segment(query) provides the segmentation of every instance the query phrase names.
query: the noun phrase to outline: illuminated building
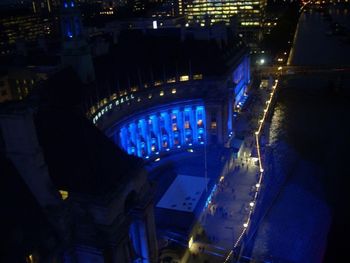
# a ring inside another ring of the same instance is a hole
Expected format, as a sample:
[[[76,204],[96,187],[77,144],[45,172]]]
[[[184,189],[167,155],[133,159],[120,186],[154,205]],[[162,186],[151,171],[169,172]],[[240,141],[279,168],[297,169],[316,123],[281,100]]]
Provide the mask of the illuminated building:
[[[75,0],[64,0],[61,6],[61,29],[63,41],[62,59],[62,63],[65,67],[69,66],[73,68],[80,78],[84,84],[94,80],[94,72],[91,55],[90,49],[86,41],[82,25],[80,13],[76,5]]]
[[[199,26],[211,25],[215,23],[224,21],[228,26],[231,22],[232,17],[237,17],[238,31],[242,33],[247,43],[253,46],[260,40],[261,36],[264,18],[265,9],[267,2],[266,0],[238,1],[231,0],[219,1],[193,0],[187,7],[185,12],[189,25],[201,25]]]
[[[59,5],[59,0],[32,0],[32,8],[34,13],[37,14],[45,14],[53,12]]]
[[[186,7],[187,7],[189,1],[185,0],[167,0],[162,2],[159,6],[153,9],[150,13],[151,17],[156,17],[160,18],[169,17],[175,17],[184,16]]]
[[[170,161],[180,157],[177,153],[186,154],[195,150],[200,156],[206,148],[221,148],[236,131],[234,111],[246,99],[248,86],[250,85],[250,64],[249,49],[225,27],[220,28],[216,25],[211,28],[146,29],[125,31],[120,34],[118,44],[112,48],[108,56],[104,56],[95,60],[96,84],[99,88],[99,96],[92,96],[87,114],[89,119],[113,142],[130,155],[143,158],[147,164],[151,164],[165,158]],[[163,183],[169,175],[164,171],[159,174],[159,179],[154,179],[157,185],[155,196],[155,219],[159,241],[167,238],[165,233],[178,233],[180,229],[184,236],[190,234],[198,214],[210,200],[215,190],[213,186],[216,178],[211,177],[209,184],[202,175],[193,176],[178,176],[170,186]],[[175,201],[175,194],[165,194],[164,190],[172,192],[177,188],[188,189],[184,197],[190,196],[192,189],[191,184],[196,184],[198,196],[184,212],[171,207],[174,203],[183,204],[181,194],[177,195],[179,200]],[[170,246],[159,251],[159,257],[164,259],[170,254],[179,260],[185,257],[179,249]],[[205,191],[207,184],[209,192]],[[183,164],[176,164],[177,168]],[[150,173],[150,179],[154,173]]]
[[[93,123],[106,133],[114,142],[130,154],[138,156],[146,159],[167,152],[196,145],[211,144],[223,144],[231,133],[235,131],[233,116],[234,110],[245,97],[250,80],[250,62],[247,50],[238,39],[229,37],[224,34],[211,34],[212,40],[208,40],[207,29],[202,29],[200,34],[190,30],[187,32],[192,39],[186,40],[186,34],[182,36],[178,30],[180,38],[169,39],[156,36],[158,31],[160,35],[177,33],[173,30],[150,30],[143,39],[140,35],[138,41],[128,40],[125,46],[121,42],[114,53],[118,55],[118,59],[109,58],[111,64],[105,62],[110,69],[115,69],[115,73],[108,73],[114,75],[116,87],[115,91],[90,108],[89,115]],[[105,83],[105,78],[98,72],[96,76],[97,82],[101,81]],[[146,41],[152,32],[156,34],[152,38],[152,42]],[[147,48],[153,42],[152,51]],[[140,67],[146,63],[147,68]],[[172,54],[178,54],[176,59]],[[101,70],[106,67],[101,65]],[[135,71],[130,72],[133,67]]]
[[[53,31],[54,25],[54,21],[50,18],[45,18],[32,15],[26,15],[14,16],[10,15],[5,17],[0,18],[0,22],[1,30],[0,35],[1,39],[0,46],[0,55],[6,55],[10,53],[14,50],[16,42],[20,41],[31,42],[37,41],[40,36],[51,36],[55,33]]]

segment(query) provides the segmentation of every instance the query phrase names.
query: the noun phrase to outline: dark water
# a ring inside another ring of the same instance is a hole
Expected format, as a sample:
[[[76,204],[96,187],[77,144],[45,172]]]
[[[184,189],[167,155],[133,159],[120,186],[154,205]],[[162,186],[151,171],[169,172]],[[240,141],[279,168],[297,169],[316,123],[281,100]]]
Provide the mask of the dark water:
[[[286,178],[280,193],[262,223],[254,240],[250,246],[252,257],[260,260],[273,258],[273,262],[342,262],[344,257],[348,258],[346,246],[349,235],[348,231],[349,219],[347,212],[349,206],[348,201],[349,186],[347,178],[350,174],[350,73],[326,73],[315,75],[293,76],[282,80],[278,100],[271,123],[270,134],[270,142],[273,148],[274,173]],[[329,28],[329,22],[324,20],[321,13],[313,12],[301,16],[295,49],[291,64],[304,65],[350,65],[350,45],[346,45],[341,37],[326,35]],[[330,10],[333,20],[350,27],[350,17],[349,10],[342,8],[335,8]]]

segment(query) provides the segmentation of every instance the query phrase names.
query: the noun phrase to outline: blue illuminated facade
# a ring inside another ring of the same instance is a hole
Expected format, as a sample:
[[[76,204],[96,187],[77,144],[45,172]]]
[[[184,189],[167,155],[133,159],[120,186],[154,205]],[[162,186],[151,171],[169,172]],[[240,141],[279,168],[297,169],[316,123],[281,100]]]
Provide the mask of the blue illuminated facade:
[[[205,109],[204,105],[187,105],[183,106],[174,106],[164,107],[160,110],[153,110],[144,115],[126,121],[121,124],[120,128],[115,131],[114,138],[115,142],[119,145],[129,154],[145,158],[167,151],[185,146],[190,146],[198,144],[204,144],[206,136],[205,127]]]
[[[82,28],[79,11],[75,8],[75,4],[73,0],[67,0],[63,2],[62,19],[61,17],[62,28],[62,32],[65,39],[72,39],[76,37],[80,37],[82,33]]]
[[[248,56],[247,55],[240,63],[233,72],[234,96],[235,94],[235,106],[240,105],[242,105],[246,98],[245,95],[247,88],[247,87],[250,82],[250,60]]]

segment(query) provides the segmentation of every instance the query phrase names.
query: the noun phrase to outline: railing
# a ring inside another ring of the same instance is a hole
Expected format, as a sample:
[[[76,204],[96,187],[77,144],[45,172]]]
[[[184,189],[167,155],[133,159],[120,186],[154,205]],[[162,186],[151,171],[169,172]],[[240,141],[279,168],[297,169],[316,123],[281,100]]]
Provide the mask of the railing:
[[[272,85],[272,90],[270,94],[270,98],[266,102],[266,107],[264,110],[263,117],[259,120],[259,124],[258,129],[255,133],[255,137],[258,157],[259,169],[259,175],[257,184],[255,186],[255,191],[253,200],[250,203],[250,208],[247,221],[243,225],[243,229],[241,233],[233,245],[233,249],[229,253],[226,258],[224,262],[226,263],[239,253],[242,244],[242,240],[246,237],[251,225],[252,217],[256,209],[257,205],[258,199],[261,194],[260,192],[263,181],[264,175],[264,171],[260,143],[260,138],[262,134],[262,129],[265,123],[268,114],[271,107],[272,101],[278,85],[278,80],[275,80],[273,87]]]

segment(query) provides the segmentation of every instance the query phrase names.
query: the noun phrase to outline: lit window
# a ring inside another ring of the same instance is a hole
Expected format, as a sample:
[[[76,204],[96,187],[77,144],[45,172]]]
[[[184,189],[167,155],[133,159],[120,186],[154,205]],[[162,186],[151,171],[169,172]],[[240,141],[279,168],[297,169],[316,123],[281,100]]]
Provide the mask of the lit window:
[[[193,79],[196,80],[201,80],[203,76],[201,75],[203,74],[195,74],[197,75],[193,75]]]
[[[217,128],[217,124],[216,121],[212,121],[211,124],[211,129],[216,129]]]
[[[171,78],[167,80],[167,83],[172,83],[176,82],[176,79],[175,78]]]
[[[152,98],[152,94],[149,94],[148,97],[150,100]]]
[[[160,91],[160,96],[163,96],[164,95],[164,91]]]
[[[160,81],[155,81],[154,86],[158,86],[162,85],[162,82]]]
[[[181,76],[180,77],[180,81],[188,81],[189,80],[189,76],[187,75],[183,75]]]
[[[174,94],[176,93],[176,89],[174,89],[176,88],[172,89],[171,93]]]
[[[61,195],[62,200],[63,200],[67,199],[69,195],[68,192],[69,191],[59,190],[59,192]]]

